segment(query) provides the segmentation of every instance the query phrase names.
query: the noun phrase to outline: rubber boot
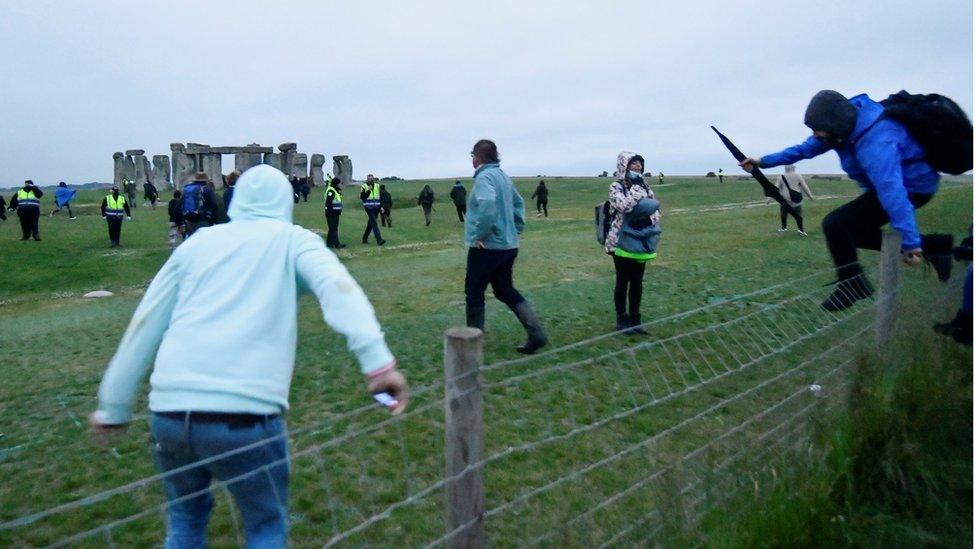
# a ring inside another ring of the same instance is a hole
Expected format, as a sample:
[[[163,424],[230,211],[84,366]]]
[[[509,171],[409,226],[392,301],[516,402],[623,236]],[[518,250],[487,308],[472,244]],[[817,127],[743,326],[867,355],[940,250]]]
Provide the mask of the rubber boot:
[[[836,312],[849,308],[857,301],[873,295],[873,288],[859,265],[849,265],[838,270],[839,280],[833,292],[820,304],[825,311]]]
[[[531,305],[528,301],[523,301],[512,309],[518,319],[525,329],[528,337],[526,343],[516,348],[519,353],[526,354],[532,354],[548,343],[548,338],[540,321],[536,315]]]
[[[631,328],[627,333],[633,334],[646,335],[650,334],[642,326],[641,314],[632,314],[629,316]]]
[[[953,235],[936,233],[934,234],[922,235],[922,244],[923,256],[926,262],[933,266],[937,274],[939,281],[945,282],[950,278],[952,266],[952,252],[954,241]]]
[[[964,345],[972,345],[973,328],[972,323],[972,314],[963,312],[960,308],[952,321],[945,323],[938,323],[934,324],[933,329],[936,333],[951,337],[957,342]]]
[[[484,331],[485,317],[485,309],[484,305],[479,306],[466,306],[466,325],[469,327],[476,328]]]

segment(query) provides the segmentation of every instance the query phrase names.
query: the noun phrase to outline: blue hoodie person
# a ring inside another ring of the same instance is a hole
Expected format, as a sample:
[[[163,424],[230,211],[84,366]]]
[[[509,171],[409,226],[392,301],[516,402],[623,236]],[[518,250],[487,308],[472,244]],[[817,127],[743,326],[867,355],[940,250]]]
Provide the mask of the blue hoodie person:
[[[832,150],[837,151],[842,169],[865,191],[862,195],[828,214],[821,224],[837,271],[838,284],[832,294],[821,305],[828,311],[844,310],[858,300],[870,296],[873,290],[858,262],[857,248],[880,250],[882,238],[881,227],[890,221],[893,228],[901,234],[903,261],[913,267],[921,261],[923,251],[934,255],[925,258],[935,263],[941,279],[948,278],[949,260],[936,259],[935,255],[952,248],[952,235],[919,235],[914,211],[929,202],[938,189],[940,176],[926,161],[923,149],[899,122],[884,116],[884,107],[864,94],[848,99],[836,91],[824,90],[812,97],[803,121],[814,133],[802,143],[759,158],[746,158],[739,164],[748,172],[755,166],[763,168],[792,164],[800,160],[813,158]]]
[[[62,209],[68,209],[69,219],[76,219],[76,216],[74,216],[70,206],[70,202],[76,194],[76,190],[67,187],[66,183],[62,181],[55,190],[55,206],[50,215],[52,216],[59,212]]]
[[[239,178],[229,214],[231,221],[203,231],[176,248],[147,289],[101,382],[98,409],[90,418],[96,437],[108,437],[132,419],[132,408],[139,382],[155,356],[149,390],[150,427],[157,466],[166,474],[163,485],[169,500],[166,547],[203,547],[208,516],[214,502],[209,492],[211,479],[230,480],[226,485],[241,512],[249,547],[286,547],[287,530],[288,456],[287,433],[282,415],[286,413],[296,350],[299,289],[316,295],[326,323],[346,338],[350,350],[358,360],[370,393],[388,392],[395,400],[390,406],[394,414],[404,411],[408,398],[406,382],[396,364],[365,293],[318,235],[292,223],[293,195],[285,175],[266,164],[250,169]]]

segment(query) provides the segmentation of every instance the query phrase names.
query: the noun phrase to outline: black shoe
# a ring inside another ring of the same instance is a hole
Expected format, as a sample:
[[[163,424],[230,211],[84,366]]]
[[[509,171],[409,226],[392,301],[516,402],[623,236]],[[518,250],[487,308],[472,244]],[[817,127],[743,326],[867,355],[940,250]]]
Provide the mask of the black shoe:
[[[958,343],[965,345],[971,346],[973,333],[972,320],[972,314],[967,314],[959,309],[954,319],[946,323],[937,323],[933,325],[933,330],[939,334],[951,337]]]
[[[381,240],[377,243],[379,246],[383,246],[386,242],[386,240]]]
[[[627,331],[629,334],[648,335],[649,333],[642,327],[641,314],[634,314],[629,316],[631,329]]]
[[[952,263],[952,252],[954,241],[954,236],[950,234],[930,234],[926,235],[922,235],[922,243],[923,257],[927,263],[933,267],[937,274],[938,280],[942,282],[947,282],[951,275]]]
[[[41,241],[41,238],[39,237],[34,237],[34,240],[37,241]]]
[[[363,244],[368,244],[368,240],[369,239],[365,238],[361,240]]]
[[[616,331],[620,332],[621,331],[626,330],[631,327],[629,316],[625,314],[618,314],[616,322]]]
[[[343,249],[347,247],[347,245],[345,244],[341,244],[341,243],[335,247],[337,248],[335,249]]]
[[[825,310],[831,312],[835,312],[847,309],[857,301],[868,297],[873,294],[873,288],[862,272],[852,277],[839,281],[833,292],[821,303],[821,307]]]

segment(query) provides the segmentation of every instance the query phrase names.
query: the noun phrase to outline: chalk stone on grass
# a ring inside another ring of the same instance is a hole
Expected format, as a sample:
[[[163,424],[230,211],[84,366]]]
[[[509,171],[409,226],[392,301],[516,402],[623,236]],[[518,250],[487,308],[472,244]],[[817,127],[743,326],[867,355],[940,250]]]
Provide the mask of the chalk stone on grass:
[[[99,290],[90,292],[84,294],[83,298],[101,298],[113,296],[114,294],[111,292],[103,290]]]

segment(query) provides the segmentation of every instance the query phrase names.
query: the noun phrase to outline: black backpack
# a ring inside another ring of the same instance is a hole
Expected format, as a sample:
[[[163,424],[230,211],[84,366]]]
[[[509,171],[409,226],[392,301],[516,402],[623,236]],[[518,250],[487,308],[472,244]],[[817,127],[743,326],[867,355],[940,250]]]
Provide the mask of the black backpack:
[[[924,150],[927,162],[935,171],[957,175],[961,174],[973,168],[973,126],[965,113],[952,99],[936,94],[911,94],[903,90],[880,102],[885,110],[885,116],[902,124]]]

